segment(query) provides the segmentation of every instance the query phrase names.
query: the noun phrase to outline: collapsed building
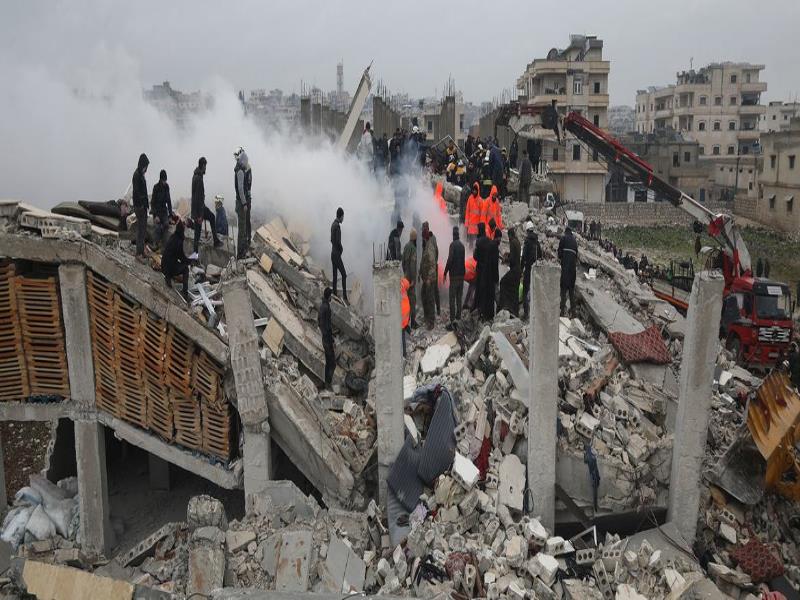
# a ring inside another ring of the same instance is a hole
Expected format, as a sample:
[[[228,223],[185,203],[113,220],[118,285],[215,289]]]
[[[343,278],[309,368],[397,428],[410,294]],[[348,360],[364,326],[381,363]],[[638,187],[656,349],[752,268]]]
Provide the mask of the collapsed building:
[[[77,508],[71,523],[42,541],[23,528],[10,578],[22,589],[41,590],[60,563],[95,571],[92,587],[111,577],[152,593],[240,599],[267,589],[272,593],[376,593],[426,597],[547,598],[756,598],[758,583],[784,577],[787,593],[800,585],[796,505],[763,490],[763,473],[750,474],[762,493],[742,493],[742,478],[731,472],[731,447],[742,442],[747,410],[738,399],[761,390],[762,380],[734,363],[716,339],[722,283],[710,273],[699,276],[687,318],[662,301],[595,244],[580,241],[579,313],[570,319],[558,318],[558,266],[553,262],[559,226],[515,202],[504,207],[504,222],[515,225],[532,218],[546,257],[534,270],[529,324],[503,311],[489,325],[465,317],[456,332],[414,330],[405,361],[402,354],[398,264],[379,260],[373,267],[373,321],[338,303],[331,304],[340,338],[334,393],[317,391],[325,368],[315,319],[325,275],[304,252],[308,241],[276,219],[256,230],[256,260],[233,262],[211,251],[189,308],[147,267],[136,263],[117,237],[78,221],[7,202],[2,207],[0,309],[11,318],[3,320],[3,373],[11,373],[0,406],[2,420],[71,420],[74,424],[76,478],[54,485],[37,478],[15,502],[16,516],[71,500]],[[107,497],[106,431],[147,452],[150,478],[164,477],[166,461],[225,488],[244,491],[245,511],[233,517],[219,501],[204,495],[190,499],[185,518],[164,524],[104,564],[114,544]],[[295,483],[273,480],[274,450],[299,471]],[[445,185],[445,197],[457,205],[461,190]],[[765,553],[763,541],[775,543],[777,551],[751,568]]]

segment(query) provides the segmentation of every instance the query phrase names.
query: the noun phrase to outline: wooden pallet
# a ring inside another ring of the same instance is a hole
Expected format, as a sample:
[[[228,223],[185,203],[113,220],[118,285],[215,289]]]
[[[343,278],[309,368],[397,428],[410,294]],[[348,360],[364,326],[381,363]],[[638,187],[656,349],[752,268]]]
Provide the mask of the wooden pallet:
[[[147,424],[147,403],[144,376],[144,363],[142,355],[141,331],[142,311],[139,305],[132,302],[120,294],[115,294],[115,309],[116,317],[114,334],[115,348],[115,367],[118,379],[118,392],[117,401],[120,406],[120,419],[144,429]]]
[[[118,392],[117,379],[114,357],[114,320],[114,295],[113,286],[90,270],[87,275],[87,296],[90,314],[90,329],[92,337],[92,350],[95,372],[95,392],[97,408],[116,417],[120,417],[120,407],[117,401]]]
[[[167,336],[165,365],[167,370],[165,379],[169,387],[180,396],[185,397],[191,396],[191,382],[192,366],[195,350],[195,345],[189,338],[169,325]]]
[[[19,319],[18,315],[14,281],[15,273],[14,262],[4,261],[0,263],[0,401],[17,401],[22,400],[30,395],[30,390]]]
[[[193,362],[192,369],[192,380],[191,387],[193,392],[199,395],[201,400],[221,409],[224,404],[224,399],[221,391],[221,387],[223,375],[223,368],[215,363],[208,355],[207,353],[201,350]]]
[[[185,396],[173,394],[172,399],[172,404],[175,432],[175,441],[190,449],[202,450],[201,409],[200,405],[197,399],[190,396]]]
[[[230,460],[237,446],[236,441],[232,407],[227,403],[223,403],[220,407],[207,402],[201,402],[202,416],[202,448],[205,453],[219,458],[224,461]]]

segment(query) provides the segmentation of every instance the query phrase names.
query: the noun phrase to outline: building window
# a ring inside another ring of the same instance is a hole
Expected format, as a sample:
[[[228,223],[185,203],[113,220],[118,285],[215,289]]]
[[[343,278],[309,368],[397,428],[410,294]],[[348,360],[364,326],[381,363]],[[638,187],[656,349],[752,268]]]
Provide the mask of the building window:
[[[600,94],[601,92],[601,85],[599,81],[595,81],[593,85],[594,94]]]
[[[432,120],[428,120],[427,123],[427,131],[428,133],[432,133],[433,131],[433,122]]]
[[[679,157],[679,153],[675,152],[674,154],[673,152],[673,157],[672,161],[673,167],[679,167],[680,165]]]
[[[740,146],[740,150],[741,154],[746,155],[749,153],[749,146],[745,145],[741,145],[743,146]]]
[[[793,203],[794,197],[792,196],[787,197],[786,210],[787,213],[791,213],[793,210]]]
[[[700,121],[698,126],[698,130],[701,131],[705,131],[706,129],[706,125],[704,121]]]
[[[776,167],[776,159],[777,159],[776,155],[770,155],[770,167],[771,169],[775,169]]]
[[[730,83],[733,84],[737,83],[737,75],[733,74],[730,77]]]
[[[751,180],[748,184],[748,188],[749,190],[753,190],[753,183]]]
[[[583,93],[582,88],[582,81],[580,80],[575,80],[573,83],[573,94],[577,95],[581,95]]]
[[[699,156],[703,156],[705,153],[705,147],[701,145],[699,146],[698,147],[698,154]]]
[[[718,145],[714,145],[713,147],[712,154],[715,155],[720,155],[720,146]]]
[[[716,96],[714,102],[715,105],[720,106],[722,105],[722,97],[720,96]]]
[[[751,83],[751,74],[749,73],[748,72],[745,76],[746,80],[745,78],[746,83]]]
[[[685,163],[691,162],[691,153],[687,151],[685,151],[684,154],[684,162],[687,162]]]
[[[789,164],[789,169],[794,169],[795,165],[795,160],[796,156],[794,155],[790,155],[788,156]]]
[[[731,131],[735,131],[736,129],[736,122],[734,121],[730,121],[729,124],[729,130]]]
[[[770,210],[774,210],[775,209],[775,205],[776,195],[775,196],[774,194],[769,197],[769,208]]]
[[[772,116],[772,120],[776,120],[776,115],[773,114]]]
[[[737,97],[735,96],[731,96],[730,99],[730,105],[736,105],[737,103]]]
[[[783,115],[783,120],[788,120],[788,115],[786,114]]]
[[[699,105],[704,106],[707,104],[707,97],[703,95],[699,97]]]
[[[720,121],[715,121],[713,125],[713,130],[716,131],[720,131],[721,129],[721,125]]]
[[[576,143],[573,147],[572,157],[574,161],[579,161],[581,158],[581,146],[577,144]]]
[[[593,150],[592,156],[592,160],[596,162],[598,162],[598,152],[597,150]]]
[[[552,160],[557,163],[559,159],[558,148],[553,148],[552,156]]]
[[[599,114],[598,116],[597,114],[593,116],[593,122],[595,126],[599,127]]]

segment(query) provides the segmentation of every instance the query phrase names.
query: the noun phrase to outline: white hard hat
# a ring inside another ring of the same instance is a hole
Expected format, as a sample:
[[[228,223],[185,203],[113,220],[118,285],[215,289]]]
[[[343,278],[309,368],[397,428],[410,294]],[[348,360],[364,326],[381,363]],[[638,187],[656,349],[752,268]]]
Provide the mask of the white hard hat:
[[[239,146],[234,151],[233,156],[238,159],[240,156],[244,151],[243,147]]]
[[[215,195],[215,202],[218,203],[222,204],[224,200],[224,196],[222,194],[219,194]]]
[[[534,229],[534,225],[531,221],[527,221],[525,225],[525,230],[527,231],[532,230]]]
[[[412,133],[418,133],[419,131],[419,127],[415,125],[412,129]]]

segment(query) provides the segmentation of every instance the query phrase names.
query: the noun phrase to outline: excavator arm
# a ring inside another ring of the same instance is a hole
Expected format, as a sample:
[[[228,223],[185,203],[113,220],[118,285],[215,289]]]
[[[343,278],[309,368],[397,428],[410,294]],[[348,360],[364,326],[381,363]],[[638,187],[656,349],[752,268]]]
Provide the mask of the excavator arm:
[[[576,112],[570,112],[564,120],[563,127],[581,141],[604,157],[608,162],[622,168],[625,173],[640,180],[646,186],[665,198],[672,204],[688,213],[691,217],[705,226],[709,235],[720,243],[729,261],[731,276],[742,276],[751,273],[751,259],[744,241],[736,227],[733,218],[726,214],[716,214],[705,206],[656,175],[652,166],[620,143],[614,138]]]

